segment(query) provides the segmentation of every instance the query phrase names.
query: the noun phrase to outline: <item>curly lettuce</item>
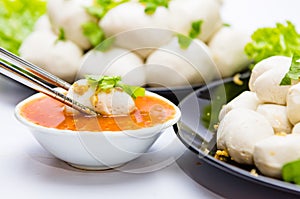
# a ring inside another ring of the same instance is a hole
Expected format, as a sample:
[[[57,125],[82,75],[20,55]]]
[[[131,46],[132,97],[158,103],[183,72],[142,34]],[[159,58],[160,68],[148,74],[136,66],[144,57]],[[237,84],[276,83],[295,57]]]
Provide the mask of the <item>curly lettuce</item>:
[[[275,27],[266,27],[257,29],[252,35],[250,40],[253,40],[246,44],[245,48],[245,52],[251,60],[252,59],[256,63],[264,59],[275,55],[292,56],[295,51],[300,51],[300,35],[297,31],[295,27],[290,21],[286,21],[286,24],[277,23]]]
[[[35,23],[38,18],[46,12],[46,0],[1,0],[0,3],[0,46],[18,55],[18,50],[22,42],[32,31]]]

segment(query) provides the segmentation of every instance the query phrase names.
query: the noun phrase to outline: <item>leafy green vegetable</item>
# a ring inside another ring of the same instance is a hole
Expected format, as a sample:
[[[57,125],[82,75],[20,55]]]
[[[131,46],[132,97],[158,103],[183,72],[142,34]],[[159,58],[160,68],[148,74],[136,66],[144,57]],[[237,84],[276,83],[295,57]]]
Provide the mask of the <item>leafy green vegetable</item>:
[[[124,91],[125,92],[131,96],[131,97],[136,98],[140,96],[144,96],[145,94],[145,89],[141,87],[136,86],[132,86],[124,84],[121,81],[121,77],[119,76],[102,76],[98,79],[95,79],[95,78],[91,76],[87,76],[86,78],[91,86],[96,88],[96,92],[105,91],[114,88],[118,87],[123,89]]]
[[[124,3],[130,1],[128,0],[95,0],[93,5],[91,6],[86,7],[86,11],[91,15],[94,16],[99,19],[102,19],[108,11],[117,6]]]
[[[282,80],[280,84],[281,85],[291,85],[291,80],[299,80],[300,76],[300,61],[299,63],[300,57],[300,52],[295,52],[293,56],[291,65],[288,72],[286,74]]]
[[[293,182],[300,185],[300,160],[296,160],[288,163],[283,166],[282,170],[282,174],[283,180],[289,182]]]
[[[101,6],[98,6],[97,4],[92,6],[86,7],[86,9],[87,13],[99,19],[103,18],[103,17],[106,13],[105,9]]]
[[[188,36],[186,36],[182,34],[177,34],[178,42],[180,46],[181,49],[187,49],[190,45],[194,38],[197,38],[201,32],[201,27],[203,23],[203,20],[200,20],[192,22],[191,27],[191,29]]]
[[[120,87],[121,88],[128,94],[135,99],[136,98],[140,96],[145,96],[145,89],[141,87],[128,85],[124,84],[123,84],[119,82],[116,87]]]
[[[10,51],[15,54],[18,54],[18,50],[22,42],[32,31],[35,23],[38,18],[46,12],[46,0],[1,0],[0,3],[0,46]]]
[[[189,37],[193,38],[197,38],[201,33],[201,27],[203,23],[203,20],[199,20],[192,22],[191,26],[191,30],[189,32]]]
[[[226,27],[230,27],[232,26],[228,23],[223,23],[223,26]]]
[[[154,14],[157,8],[158,7],[160,6],[168,8],[168,4],[170,0],[139,0],[140,3],[145,4],[145,8],[144,12],[149,15],[150,15]]]
[[[57,39],[56,42],[61,41],[65,41],[66,39],[65,32],[63,28],[60,28],[59,30],[59,34]]]
[[[106,39],[99,44],[95,49],[96,50],[103,52],[105,52],[111,48],[115,40],[112,36],[111,38]]]
[[[177,37],[178,38],[178,42],[179,44],[181,49],[187,49],[190,45],[193,39],[182,34],[178,34]]]
[[[82,25],[83,31],[83,33],[88,39],[92,45],[92,46],[96,46],[104,40],[105,36],[103,31],[96,22],[87,22]]]
[[[251,37],[252,41],[245,45],[245,52],[248,56],[250,58],[256,63],[268,57],[276,55],[292,56],[295,51],[300,51],[300,36],[297,32],[295,26],[289,21],[287,21],[286,24],[277,23],[275,27],[267,27],[258,29],[253,33]]]

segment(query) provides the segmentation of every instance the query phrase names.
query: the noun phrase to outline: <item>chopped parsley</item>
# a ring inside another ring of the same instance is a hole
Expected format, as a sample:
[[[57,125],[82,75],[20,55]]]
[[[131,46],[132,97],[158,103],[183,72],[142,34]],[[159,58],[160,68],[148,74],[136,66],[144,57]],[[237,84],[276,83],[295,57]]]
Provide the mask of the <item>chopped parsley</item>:
[[[192,22],[190,31],[189,32],[189,37],[193,38],[197,38],[201,33],[201,27],[203,23],[203,20],[198,20],[193,22]]]
[[[167,8],[168,8],[168,4],[170,0],[139,0],[139,2],[145,5],[145,9],[144,12],[149,15],[151,15],[155,13],[156,9],[160,6]]]
[[[121,82],[121,77],[119,76],[101,76],[100,78],[96,79],[95,77],[91,76],[87,76],[86,79],[88,80],[88,84],[95,88],[96,90],[96,92],[106,91],[113,88],[119,88],[123,89],[123,91],[130,95],[134,99],[140,96],[144,96],[145,94],[145,88],[143,88],[141,87],[128,85]]]
[[[178,34],[177,37],[179,45],[181,49],[187,49],[190,45],[193,39],[182,34]]]

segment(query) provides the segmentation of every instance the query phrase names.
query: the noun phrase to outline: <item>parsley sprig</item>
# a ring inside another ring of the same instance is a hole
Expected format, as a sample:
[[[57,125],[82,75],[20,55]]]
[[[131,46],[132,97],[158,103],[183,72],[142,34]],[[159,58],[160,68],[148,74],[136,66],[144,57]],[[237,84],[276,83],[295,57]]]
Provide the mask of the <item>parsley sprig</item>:
[[[128,0],[95,0],[93,5],[91,6],[86,7],[86,11],[91,15],[94,16],[99,19],[102,19],[108,11],[117,6],[124,3],[130,1]]]
[[[58,43],[60,41],[66,41],[67,38],[66,38],[64,29],[62,27],[61,29],[60,27],[58,36],[55,42],[56,43]]]
[[[292,58],[292,62],[288,72],[286,74],[282,80],[281,79],[280,85],[291,85],[293,79],[294,80],[299,80],[300,76],[300,61],[299,63],[300,57],[300,52],[295,52]]]
[[[177,34],[177,37],[179,45],[181,49],[187,49],[190,45],[193,39],[182,34]]]
[[[191,28],[189,32],[189,37],[193,38],[197,38],[201,33],[201,27],[203,23],[203,20],[196,20],[198,21],[193,21],[191,25]]]
[[[184,34],[179,34],[177,35],[178,41],[179,44],[181,49],[187,49],[190,45],[192,43],[193,39],[197,38],[201,33],[201,27],[203,23],[203,20],[196,20],[191,23],[191,28],[189,32],[188,36],[182,35]]]
[[[143,88],[141,87],[128,85],[121,82],[121,77],[119,76],[102,76],[98,78],[96,78],[93,76],[86,76],[87,81],[88,79],[88,84],[95,88],[96,90],[96,92],[106,91],[113,88],[120,88],[122,89],[134,99],[140,96],[144,96],[145,94],[145,88]]]
[[[170,0],[139,0],[139,2],[145,5],[145,9],[144,12],[149,15],[151,15],[155,13],[156,9],[160,6],[167,8],[168,8],[168,5]]]

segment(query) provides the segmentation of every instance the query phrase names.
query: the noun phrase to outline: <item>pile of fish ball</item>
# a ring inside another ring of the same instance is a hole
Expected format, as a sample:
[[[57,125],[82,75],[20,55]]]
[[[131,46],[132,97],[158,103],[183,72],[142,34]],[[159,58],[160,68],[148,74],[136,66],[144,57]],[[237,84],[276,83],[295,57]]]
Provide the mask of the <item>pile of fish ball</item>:
[[[163,86],[168,87],[207,83],[214,79],[230,76],[248,67],[250,61],[244,53],[244,46],[250,39],[250,34],[232,27],[224,26],[221,16],[222,1],[216,0],[170,0],[167,7],[159,6],[153,14],[145,14],[145,5],[137,0],[130,0],[110,9],[100,20],[88,13],[86,8],[94,5],[94,0],[47,0],[47,13],[38,20],[33,31],[22,44],[19,50],[20,56],[61,78],[71,83],[87,74],[100,75],[117,75],[122,77],[124,83],[139,86]],[[114,38],[114,46],[104,51],[96,50],[84,33],[82,27],[86,23],[93,23],[98,25],[104,33],[106,38]],[[188,36],[194,21],[202,21],[201,30],[197,36],[187,48],[182,48],[178,43],[177,33]],[[59,39],[62,35],[65,39]]]
[[[255,165],[261,173],[267,176],[278,178],[282,178],[281,170],[284,164],[300,159],[300,83],[297,81],[292,81],[292,85],[281,86],[280,82],[288,71],[293,58],[282,56],[272,56],[261,61],[255,65],[249,80],[249,85],[250,91],[245,91],[228,103],[223,106],[219,114],[219,118],[220,122],[217,131],[217,148],[228,152],[229,156],[235,161],[242,164]]]

